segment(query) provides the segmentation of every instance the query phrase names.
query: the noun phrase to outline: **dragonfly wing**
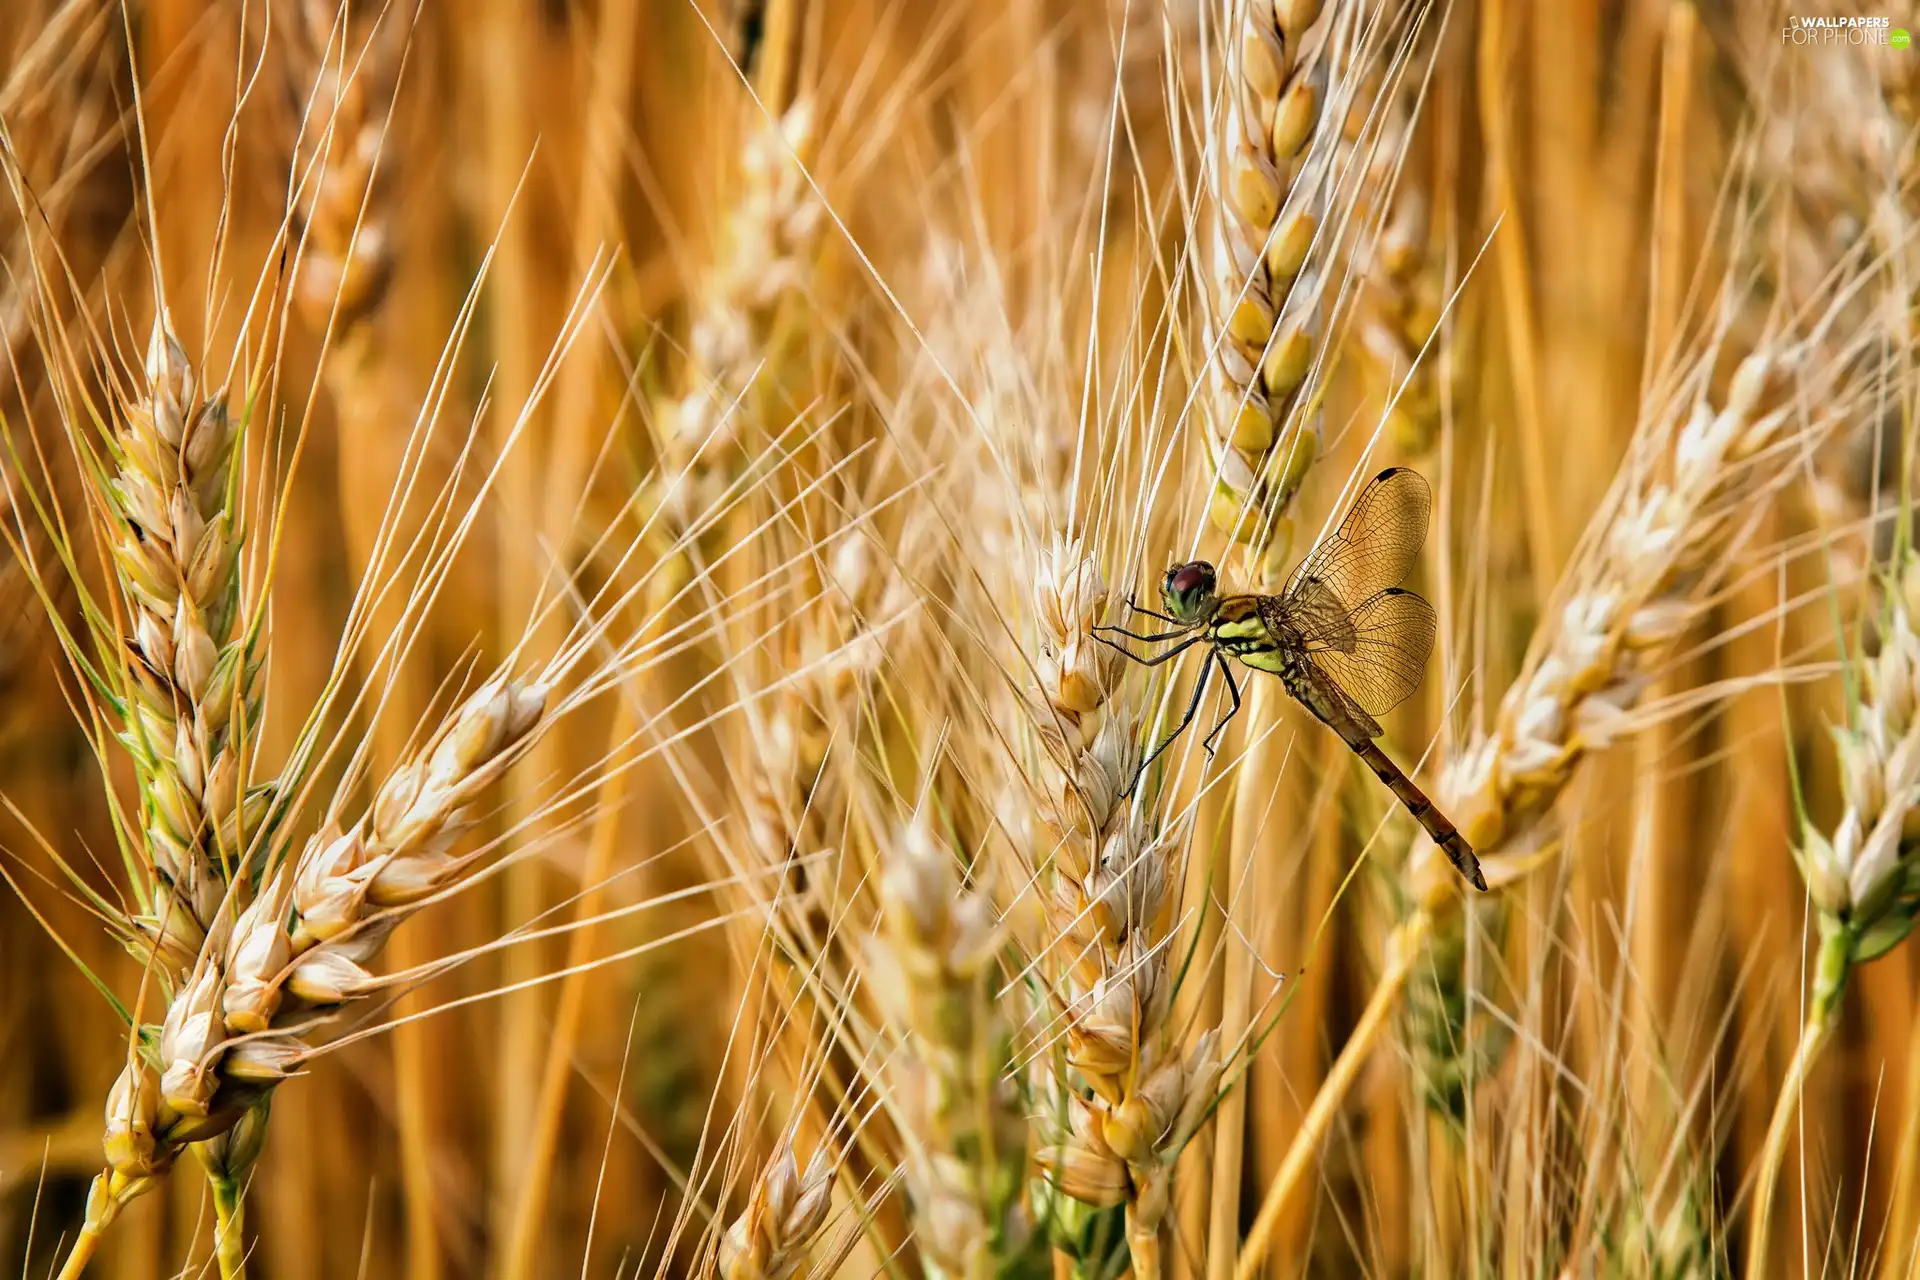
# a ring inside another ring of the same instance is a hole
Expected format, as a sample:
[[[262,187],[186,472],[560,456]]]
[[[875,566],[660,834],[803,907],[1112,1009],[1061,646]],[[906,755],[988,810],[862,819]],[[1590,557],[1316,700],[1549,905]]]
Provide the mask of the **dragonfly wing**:
[[[1429,603],[1417,594],[1390,587],[1364,601],[1343,619],[1348,629],[1333,636],[1335,643],[1309,637],[1302,647],[1310,660],[1357,708],[1371,716],[1379,716],[1406,699],[1420,683],[1435,640],[1437,620]]]
[[[1305,688],[1295,692],[1295,696],[1352,747],[1357,749],[1364,743],[1383,734],[1381,726],[1346,694],[1326,671],[1309,663],[1303,673]]]
[[[1355,640],[1350,618],[1351,607],[1318,579],[1310,579],[1293,584],[1286,595],[1275,597],[1260,597],[1258,603],[1261,619],[1271,635],[1296,637],[1298,642],[1308,647],[1350,650]]]
[[[1350,609],[1404,580],[1414,567],[1425,538],[1431,511],[1431,490],[1422,476],[1408,468],[1391,468],[1378,474],[1358,496],[1336,533],[1315,546],[1297,568],[1281,594],[1291,607],[1295,599],[1316,591],[1328,592]]]

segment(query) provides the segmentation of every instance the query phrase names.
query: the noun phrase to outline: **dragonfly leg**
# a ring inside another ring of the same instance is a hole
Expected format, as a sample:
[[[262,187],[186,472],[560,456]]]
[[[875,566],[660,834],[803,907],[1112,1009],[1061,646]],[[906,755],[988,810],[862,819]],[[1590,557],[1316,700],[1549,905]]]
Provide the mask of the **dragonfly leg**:
[[[1138,633],[1118,626],[1108,625],[1101,625],[1091,628],[1094,633],[1111,632],[1136,640],[1146,642],[1159,642],[1190,634],[1192,629],[1188,628],[1159,633]]]
[[[1210,757],[1213,753],[1215,741],[1220,733],[1225,729],[1241,709],[1242,701],[1239,689],[1225,658],[1216,651],[1211,660],[1219,665],[1221,673],[1227,684],[1231,701],[1231,707],[1214,726],[1202,745]]]
[[[1127,600],[1128,607],[1132,611],[1161,621],[1178,624],[1179,620],[1169,615],[1157,612],[1138,605],[1136,595],[1130,594]]]
[[[1140,656],[1104,636],[1096,633],[1093,637],[1118,651],[1137,664],[1147,666],[1155,666],[1171,660],[1206,638],[1204,634],[1194,636],[1166,651],[1151,657]]]
[[[1206,687],[1208,676],[1214,664],[1211,654],[1209,659],[1201,668],[1192,697],[1181,721],[1141,764],[1132,782],[1122,794],[1123,799],[1131,795],[1150,766],[1191,725],[1197,714]]]

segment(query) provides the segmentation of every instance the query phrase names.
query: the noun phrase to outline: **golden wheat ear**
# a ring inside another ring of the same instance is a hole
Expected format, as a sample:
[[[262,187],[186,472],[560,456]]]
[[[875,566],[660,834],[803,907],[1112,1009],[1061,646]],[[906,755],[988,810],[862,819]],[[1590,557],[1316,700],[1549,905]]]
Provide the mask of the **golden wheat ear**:
[[[1214,144],[1220,226],[1215,248],[1218,325],[1213,370],[1215,404],[1208,415],[1218,473],[1209,508],[1214,524],[1235,541],[1249,544],[1249,563],[1264,566],[1271,557],[1277,526],[1319,450],[1318,430],[1306,405],[1296,402],[1318,355],[1321,280],[1306,268],[1322,234],[1332,133],[1319,129],[1328,94],[1327,69],[1300,61],[1309,31],[1321,17],[1322,0],[1261,1],[1237,6],[1229,25],[1224,80],[1223,134]]]

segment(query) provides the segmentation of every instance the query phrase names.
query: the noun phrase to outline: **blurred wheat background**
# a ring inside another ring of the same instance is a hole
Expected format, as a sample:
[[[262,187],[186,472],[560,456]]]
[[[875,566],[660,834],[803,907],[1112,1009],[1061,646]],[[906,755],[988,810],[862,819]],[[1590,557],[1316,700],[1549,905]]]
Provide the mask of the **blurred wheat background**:
[[[1920,209],[1918,12],[1713,0],[5,0],[0,5],[0,425],[7,551],[0,596],[0,1272],[37,1277],[628,1276],[1881,1275],[1920,1269],[1920,569],[1911,526]],[[1167,566],[1205,557],[1235,589],[1270,591],[1388,465],[1425,476],[1435,515],[1412,580],[1439,616],[1435,655],[1380,742],[1473,842],[1490,888],[1468,887],[1367,769],[1268,676],[1236,667],[1246,705],[1206,755],[1226,690],[1144,774],[1204,667],[1130,664],[1091,628],[1145,625]]]

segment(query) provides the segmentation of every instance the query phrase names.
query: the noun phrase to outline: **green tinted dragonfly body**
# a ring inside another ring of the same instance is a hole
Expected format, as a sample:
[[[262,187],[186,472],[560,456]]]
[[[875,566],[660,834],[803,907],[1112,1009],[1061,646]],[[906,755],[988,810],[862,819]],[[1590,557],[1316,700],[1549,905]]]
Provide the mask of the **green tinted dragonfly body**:
[[[1425,480],[1408,468],[1392,468],[1377,475],[1360,494],[1337,532],[1314,547],[1278,594],[1218,594],[1214,567],[1200,560],[1169,568],[1160,588],[1165,614],[1133,607],[1178,629],[1147,635],[1119,628],[1099,628],[1142,641],[1182,640],[1171,649],[1147,659],[1121,648],[1134,661],[1156,666],[1201,643],[1210,648],[1184,719],[1142,766],[1142,772],[1193,721],[1211,671],[1217,666],[1228,684],[1232,706],[1204,741],[1207,751],[1241,705],[1240,692],[1225,659],[1277,676],[1290,695],[1335,732],[1393,792],[1465,878],[1483,891],[1487,886],[1475,852],[1453,824],[1374,742],[1383,731],[1375,718],[1405,699],[1421,680],[1437,632],[1432,608],[1422,597],[1397,585],[1410,574],[1425,538],[1432,499]]]

